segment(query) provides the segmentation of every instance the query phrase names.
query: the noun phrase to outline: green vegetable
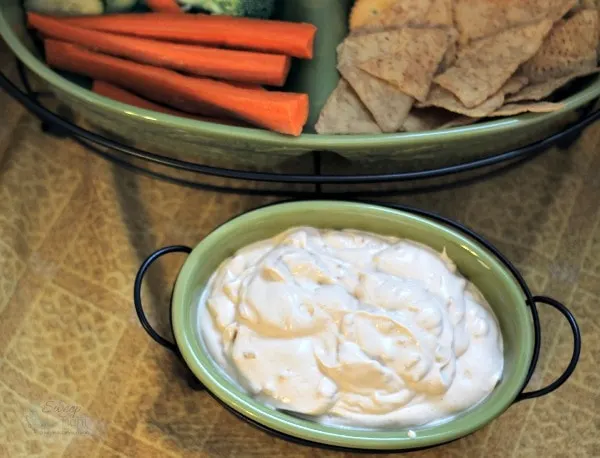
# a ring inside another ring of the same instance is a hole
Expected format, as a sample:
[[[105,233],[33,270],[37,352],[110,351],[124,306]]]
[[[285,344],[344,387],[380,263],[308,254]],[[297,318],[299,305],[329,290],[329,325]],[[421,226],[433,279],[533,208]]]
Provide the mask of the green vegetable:
[[[104,13],[104,5],[102,0],[25,0],[25,6],[26,10],[45,14],[65,16],[72,15],[72,16],[87,15],[99,15]]]
[[[139,0],[104,0],[106,8],[106,13],[116,13],[129,11],[133,9],[137,4]]]
[[[198,8],[215,14],[235,16],[242,16],[267,19],[271,17],[273,13],[275,4],[275,0],[178,0],[181,5],[188,8]]]

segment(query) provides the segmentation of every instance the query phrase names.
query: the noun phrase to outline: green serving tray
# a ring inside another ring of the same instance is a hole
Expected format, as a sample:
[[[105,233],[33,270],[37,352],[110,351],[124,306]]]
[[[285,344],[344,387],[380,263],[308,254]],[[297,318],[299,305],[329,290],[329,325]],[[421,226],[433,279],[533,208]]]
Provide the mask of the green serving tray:
[[[52,90],[60,101],[81,115],[93,125],[132,145],[193,162],[219,166],[267,169],[297,163],[296,159],[312,151],[327,151],[339,154],[363,171],[380,168],[383,163],[386,171],[414,171],[464,163],[475,159],[487,157],[532,143],[558,132],[579,118],[578,110],[595,101],[600,95],[600,77],[590,77],[576,81],[564,97],[565,107],[560,111],[544,114],[530,114],[480,123],[464,127],[418,133],[405,133],[370,135],[315,135],[313,128],[320,110],[340,78],[336,69],[336,47],[347,33],[347,19],[352,0],[305,0],[281,1],[277,17],[285,20],[312,22],[319,27],[314,61],[295,61],[287,86],[289,90],[308,92],[311,99],[310,119],[304,134],[296,139],[258,129],[224,126],[171,116],[129,106],[92,93],[87,80],[56,72],[47,67],[26,26],[21,0],[3,0],[0,4],[0,34],[18,58]]]

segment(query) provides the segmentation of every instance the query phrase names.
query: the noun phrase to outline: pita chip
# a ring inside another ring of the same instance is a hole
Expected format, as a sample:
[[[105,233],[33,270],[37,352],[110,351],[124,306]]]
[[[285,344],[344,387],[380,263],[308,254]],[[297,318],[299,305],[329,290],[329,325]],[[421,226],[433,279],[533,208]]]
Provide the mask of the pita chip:
[[[382,132],[370,113],[360,100],[355,92],[345,80],[341,79],[336,88],[330,96],[323,109],[315,126],[316,131],[320,134],[357,134],[380,133]]]
[[[393,33],[397,38],[394,42],[394,53],[383,55],[359,64],[360,69],[391,84],[406,94],[422,102],[426,99],[433,78],[448,48],[448,34],[444,30],[436,28],[418,29],[405,28]],[[389,31],[382,34],[388,35]]]
[[[542,82],[550,79],[563,77],[576,72],[591,70],[597,66],[597,50],[600,27],[598,11],[588,9],[577,12],[569,19],[558,22],[546,39],[537,53],[528,61],[522,65],[520,73],[528,78],[533,83]]]
[[[538,101],[550,96],[557,90],[565,86],[572,81],[578,78],[591,75],[600,71],[600,68],[593,68],[595,69],[578,72],[559,78],[548,80],[540,83],[536,83],[526,86],[506,99],[507,102],[532,101]]]
[[[528,104],[509,104],[505,105],[487,116],[494,117],[500,117],[513,116],[519,114],[530,112],[531,113],[545,113],[557,111],[563,108],[565,106],[560,103],[542,102],[535,102]]]
[[[515,72],[520,65],[531,58],[540,48],[544,39],[550,31],[553,23],[549,20],[544,20],[539,22],[511,29],[494,36],[479,40],[462,49],[459,53],[454,65],[436,77],[434,82],[453,93],[468,108],[473,108],[483,103],[494,94],[500,90],[504,84]]]

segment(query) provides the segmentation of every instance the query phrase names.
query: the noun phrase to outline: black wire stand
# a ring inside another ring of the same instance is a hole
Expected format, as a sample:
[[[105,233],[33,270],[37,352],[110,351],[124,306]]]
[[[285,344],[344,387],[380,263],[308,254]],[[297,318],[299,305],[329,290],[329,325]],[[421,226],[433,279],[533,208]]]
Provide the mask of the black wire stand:
[[[249,171],[204,165],[169,157],[132,147],[98,133],[84,129],[46,108],[39,100],[48,94],[36,92],[32,89],[26,70],[21,62],[17,60],[19,78],[24,91],[0,72],[0,87],[40,119],[43,130],[49,134],[73,139],[101,157],[127,169],[184,186],[219,192],[249,195],[280,196],[299,198],[365,198],[426,193],[461,187],[502,174],[536,157],[553,146],[568,148],[580,135],[583,129],[600,119],[600,111],[593,111],[594,101],[579,110],[580,119],[562,131],[542,140],[518,149],[460,164],[411,172],[398,172],[375,174],[358,174],[340,175],[322,174],[323,153],[318,151],[312,153],[313,174],[295,174]],[[162,169],[186,172],[195,176],[226,178],[242,183],[270,183],[296,185],[311,185],[308,190],[255,187],[244,185],[218,185],[183,178],[151,168],[158,166]],[[358,185],[370,183],[405,183],[403,187],[381,190],[355,190],[343,192],[328,192],[323,189],[323,185]],[[452,181],[434,182],[438,179],[453,176]],[[131,159],[140,160],[144,165],[132,164]]]

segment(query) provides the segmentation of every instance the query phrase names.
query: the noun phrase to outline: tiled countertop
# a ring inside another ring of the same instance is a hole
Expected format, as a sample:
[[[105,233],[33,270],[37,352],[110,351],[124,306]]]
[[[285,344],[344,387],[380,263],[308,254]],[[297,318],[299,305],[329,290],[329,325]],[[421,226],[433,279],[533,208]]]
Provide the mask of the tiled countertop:
[[[275,439],[246,425],[222,409],[208,394],[189,390],[177,359],[149,340],[136,319],[131,300],[132,281],[140,261],[154,249],[167,244],[194,244],[224,220],[268,201],[264,198],[223,195],[180,187],[130,173],[91,155],[74,142],[50,137],[40,131],[38,123],[3,92],[0,97],[0,457],[148,457],[179,456],[208,457],[309,457],[314,451]],[[399,199],[458,219],[489,238],[523,271],[534,293],[550,295],[568,303],[579,320],[584,338],[580,366],[572,379],[552,396],[515,405],[498,420],[472,436],[442,448],[411,455],[417,457],[600,456],[600,180],[600,123],[592,127],[567,151],[554,150],[505,175],[462,189]],[[571,333],[559,314],[543,309],[543,356],[531,387],[550,382],[565,366],[571,354]],[[173,256],[153,268],[146,298],[162,329],[167,329],[167,298],[182,257]],[[1,52],[0,66],[14,76],[12,64]],[[335,452],[318,452],[320,456],[345,456]]]

